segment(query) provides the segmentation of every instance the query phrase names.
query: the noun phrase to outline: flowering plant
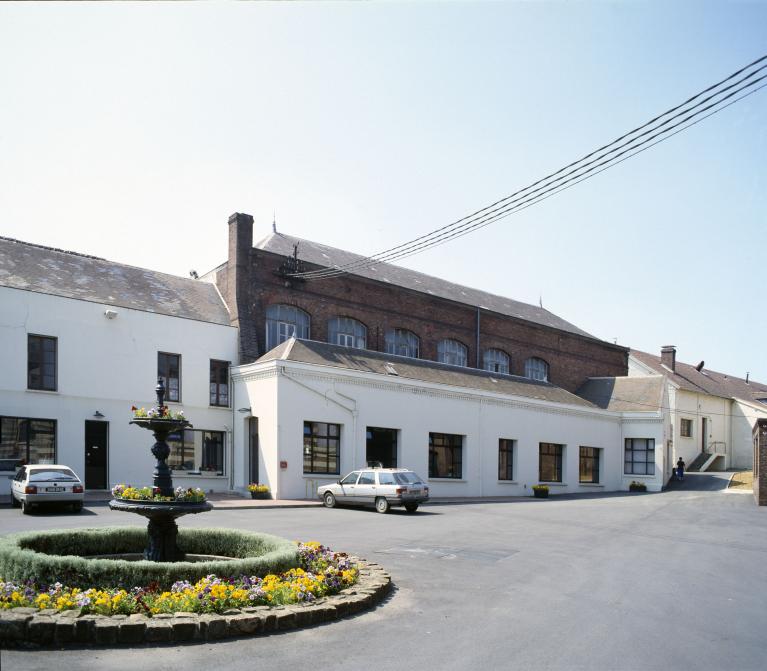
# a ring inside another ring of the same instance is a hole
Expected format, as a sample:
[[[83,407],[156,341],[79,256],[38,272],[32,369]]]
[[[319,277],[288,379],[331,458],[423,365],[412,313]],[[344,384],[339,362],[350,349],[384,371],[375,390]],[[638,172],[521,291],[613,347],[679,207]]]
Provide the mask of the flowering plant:
[[[346,554],[334,552],[316,542],[298,545],[299,567],[278,575],[270,574],[262,578],[255,576],[242,576],[238,579],[225,578],[209,575],[193,584],[187,581],[178,581],[167,591],[159,590],[156,586],[136,587],[131,590],[95,587],[84,590],[66,587],[58,582],[51,586],[38,585],[31,581],[24,583],[0,582],[0,610],[21,607],[29,607],[61,611],[79,609],[82,614],[108,615],[142,613],[150,616],[162,613],[188,612],[203,613],[221,613],[228,609],[262,605],[273,606],[314,601],[318,598],[334,594],[357,583],[359,575],[358,568]]]
[[[198,488],[191,488],[177,487],[174,491],[174,497],[161,496],[159,488],[146,486],[146,487],[139,488],[121,483],[114,486],[111,491],[114,497],[126,500],[151,501],[158,502],[171,502],[173,501],[198,503],[206,501],[206,496],[202,489]]]
[[[251,483],[246,487],[250,492],[257,493],[269,493],[270,489],[269,486],[264,484]]]
[[[166,405],[153,407],[148,410],[143,407],[138,407],[134,405],[131,409],[134,419],[160,419],[182,421],[187,421],[182,408],[176,411],[171,410]]]

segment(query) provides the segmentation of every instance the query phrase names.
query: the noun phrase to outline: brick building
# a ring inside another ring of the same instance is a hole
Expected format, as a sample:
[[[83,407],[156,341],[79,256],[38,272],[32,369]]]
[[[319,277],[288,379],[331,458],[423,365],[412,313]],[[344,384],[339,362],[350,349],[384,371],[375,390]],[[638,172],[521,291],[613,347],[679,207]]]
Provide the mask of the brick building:
[[[253,246],[253,217],[239,212],[229,218],[229,248],[227,261],[203,278],[216,283],[229,309],[232,325],[240,329],[240,363],[249,363],[293,335],[303,338],[545,380],[574,393],[591,376],[625,376],[628,371],[628,349],[596,338],[545,309],[456,284],[390,264],[380,263],[328,279],[303,281],[290,278],[295,255],[305,270],[341,266],[364,258],[345,251],[274,232]]]

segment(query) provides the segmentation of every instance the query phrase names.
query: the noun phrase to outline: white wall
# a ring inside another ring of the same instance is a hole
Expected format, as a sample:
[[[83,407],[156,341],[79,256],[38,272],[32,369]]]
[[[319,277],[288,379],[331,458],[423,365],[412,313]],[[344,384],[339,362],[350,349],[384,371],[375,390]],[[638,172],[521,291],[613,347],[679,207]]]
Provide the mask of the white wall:
[[[753,428],[758,418],[767,418],[767,406],[764,410],[756,403],[734,400],[732,406],[732,469],[752,469],[754,456],[753,449]]]
[[[157,352],[162,351],[181,354],[181,404],[168,404],[175,409],[182,408],[196,429],[231,431],[232,409],[209,407],[209,360],[216,359],[237,362],[237,330],[231,327],[20,290],[0,287],[0,415],[41,418],[57,420],[57,461],[70,465],[82,478],[84,466],[84,423],[100,410],[109,426],[108,480],[110,485],[120,482],[150,484],[154,462],[149,450],[153,441],[151,434],[129,424],[132,404],[149,406],[157,404],[153,392],[157,377]],[[57,392],[27,391],[27,334],[53,336],[58,339]],[[229,488],[228,477],[180,476],[173,476],[176,484],[221,490]],[[119,313],[115,319],[106,319],[103,312],[108,308]],[[231,473],[230,454],[225,454],[225,468]]]

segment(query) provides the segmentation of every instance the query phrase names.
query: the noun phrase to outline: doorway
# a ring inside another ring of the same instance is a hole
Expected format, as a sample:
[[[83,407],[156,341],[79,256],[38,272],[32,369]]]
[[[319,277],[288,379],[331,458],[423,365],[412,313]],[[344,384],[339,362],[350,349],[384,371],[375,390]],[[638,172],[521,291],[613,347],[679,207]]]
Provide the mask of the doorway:
[[[108,436],[108,422],[86,420],[85,425],[85,489],[100,490],[107,490]]]
[[[704,417],[701,421],[701,452],[707,453],[708,424],[708,420]]]
[[[373,427],[368,427],[366,434],[366,461],[368,466],[379,466],[385,468],[397,468],[397,430],[393,429]]]
[[[258,418],[251,416],[248,420],[248,444],[249,466],[249,471],[250,483],[259,483],[259,462],[258,429]]]

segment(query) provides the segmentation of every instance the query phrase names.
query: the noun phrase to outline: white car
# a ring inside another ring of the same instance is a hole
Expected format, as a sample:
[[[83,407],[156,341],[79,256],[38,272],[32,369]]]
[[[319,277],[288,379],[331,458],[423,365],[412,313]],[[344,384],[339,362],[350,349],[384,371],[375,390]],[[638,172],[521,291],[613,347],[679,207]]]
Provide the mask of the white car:
[[[404,506],[408,512],[415,512],[419,504],[429,499],[429,488],[416,473],[407,469],[370,468],[353,471],[337,482],[319,486],[317,492],[326,507],[333,508],[338,504],[361,505],[374,505],[378,513],[386,513],[393,506]]]
[[[32,507],[42,504],[70,505],[75,512],[79,512],[83,509],[84,493],[84,486],[82,482],[72,469],[64,465],[27,465],[21,467],[12,481],[11,498],[13,507],[21,507],[23,513],[28,515]]]

